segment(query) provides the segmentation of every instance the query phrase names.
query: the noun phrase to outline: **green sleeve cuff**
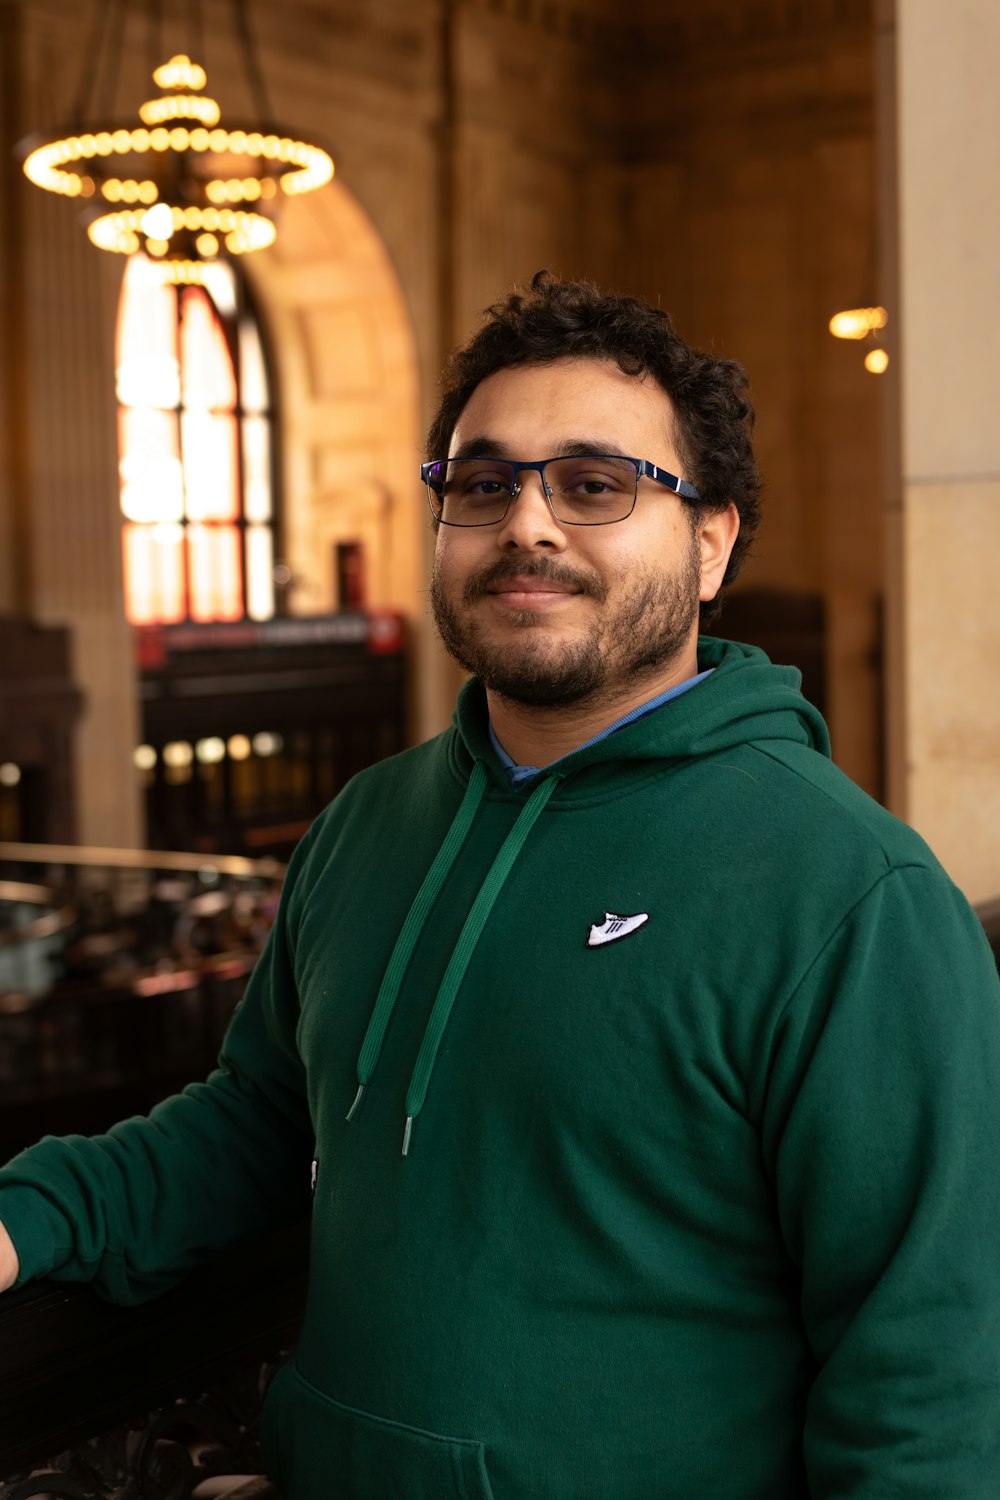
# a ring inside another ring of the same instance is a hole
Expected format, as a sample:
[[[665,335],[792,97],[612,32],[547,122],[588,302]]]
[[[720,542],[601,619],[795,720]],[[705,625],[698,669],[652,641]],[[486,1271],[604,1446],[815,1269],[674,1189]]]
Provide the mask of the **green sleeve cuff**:
[[[0,1171],[0,1220],[12,1240],[19,1262],[19,1271],[15,1286],[20,1287],[29,1281],[56,1271],[71,1258],[72,1247],[68,1237],[66,1217],[46,1194],[35,1187],[18,1183],[6,1184]]]

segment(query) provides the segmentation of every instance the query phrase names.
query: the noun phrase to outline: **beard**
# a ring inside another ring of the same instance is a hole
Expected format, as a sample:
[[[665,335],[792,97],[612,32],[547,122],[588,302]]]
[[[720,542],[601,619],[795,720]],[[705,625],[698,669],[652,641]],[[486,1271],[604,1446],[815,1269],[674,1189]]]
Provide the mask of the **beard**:
[[[458,605],[448,595],[435,559],[430,600],[438,633],[448,653],[490,691],[505,699],[530,707],[557,707],[580,703],[602,696],[617,697],[665,667],[687,647],[698,614],[701,575],[700,552],[693,530],[688,551],[675,573],[638,566],[608,608],[609,590],[596,572],[569,567],[546,556],[504,558],[468,578]],[[518,576],[554,581],[594,598],[599,608],[587,633],[572,641],[551,641],[546,621],[532,610],[509,611],[520,638],[504,645],[492,639],[482,621],[471,615],[471,606],[498,582]]]

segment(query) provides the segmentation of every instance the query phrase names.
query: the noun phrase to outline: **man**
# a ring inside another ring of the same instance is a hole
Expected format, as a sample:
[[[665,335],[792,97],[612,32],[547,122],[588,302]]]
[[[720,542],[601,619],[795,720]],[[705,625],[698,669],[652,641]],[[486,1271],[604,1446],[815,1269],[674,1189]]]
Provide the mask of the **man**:
[[[655,308],[543,276],[496,308],[450,369],[424,472],[437,535],[432,600],[444,643],[471,672],[449,732],[356,778],[313,827],[293,857],[278,920],[211,1080],[96,1141],[43,1142],[0,1174],[0,1210],[25,1274],[91,1279],[116,1299],[147,1297],[228,1240],[303,1210],[312,1178],[313,1254],[308,1308],[294,1364],[278,1375],[265,1412],[265,1454],[287,1500],[668,1500],[983,1500],[1000,1492],[1000,1007],[991,959],[974,917],[922,843],[835,771],[821,718],[797,693],[797,674],[752,649],[696,635],[756,527],[758,490],[743,372],[687,348]]]

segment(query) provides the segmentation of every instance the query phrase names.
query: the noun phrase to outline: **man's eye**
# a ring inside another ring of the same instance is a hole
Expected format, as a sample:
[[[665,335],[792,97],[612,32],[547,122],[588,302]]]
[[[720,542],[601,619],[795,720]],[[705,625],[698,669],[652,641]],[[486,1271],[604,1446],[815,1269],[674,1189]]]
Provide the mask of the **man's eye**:
[[[479,460],[463,461],[459,460],[450,464],[445,479],[445,492],[457,498],[475,498],[481,496],[495,496],[509,488],[509,476],[504,466],[488,461]]]
[[[502,481],[494,477],[484,476],[466,482],[462,490],[463,495],[468,497],[485,496],[494,496],[503,492],[506,487]]]
[[[618,493],[627,487],[631,488],[631,480],[627,483],[623,475],[612,471],[604,471],[586,470],[566,475],[563,481],[567,493],[572,493],[580,495],[598,497],[612,493]]]

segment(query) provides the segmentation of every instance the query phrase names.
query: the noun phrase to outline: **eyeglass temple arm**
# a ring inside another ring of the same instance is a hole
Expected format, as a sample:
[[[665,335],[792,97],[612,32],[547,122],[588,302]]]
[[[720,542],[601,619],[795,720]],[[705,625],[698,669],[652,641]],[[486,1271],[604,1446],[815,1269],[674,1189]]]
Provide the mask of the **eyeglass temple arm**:
[[[659,468],[648,460],[641,460],[638,465],[640,475],[648,477],[670,489],[682,497],[691,500],[697,501],[701,499],[700,493],[694,486],[668,471]]]

